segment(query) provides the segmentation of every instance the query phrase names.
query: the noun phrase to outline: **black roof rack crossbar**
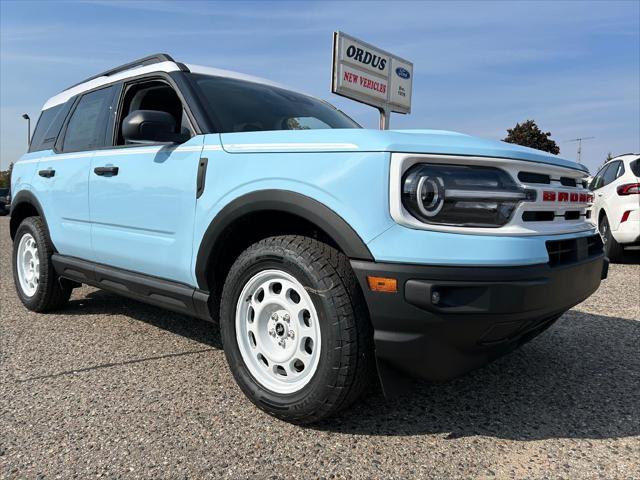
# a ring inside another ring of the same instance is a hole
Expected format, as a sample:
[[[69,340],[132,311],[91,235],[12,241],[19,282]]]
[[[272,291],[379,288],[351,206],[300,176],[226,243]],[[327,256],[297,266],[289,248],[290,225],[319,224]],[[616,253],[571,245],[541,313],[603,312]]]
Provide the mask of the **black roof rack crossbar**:
[[[188,71],[188,68],[184,64],[176,62],[170,55],[163,53],[150,55],[119,66],[85,79],[65,89],[68,90],[74,87],[103,76],[109,76],[137,67],[139,67],[167,61],[176,63],[182,71]]]

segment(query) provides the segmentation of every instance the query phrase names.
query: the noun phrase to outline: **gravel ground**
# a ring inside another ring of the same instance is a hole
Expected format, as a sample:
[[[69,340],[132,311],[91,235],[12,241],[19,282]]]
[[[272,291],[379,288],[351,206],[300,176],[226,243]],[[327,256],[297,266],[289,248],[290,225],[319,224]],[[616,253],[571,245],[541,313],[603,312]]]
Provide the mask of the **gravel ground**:
[[[508,477],[531,478],[640,478],[640,254],[624,265],[612,265],[609,278],[595,295],[563,316],[555,326],[519,350],[478,371],[442,386],[416,381],[412,394],[388,403],[377,390],[341,416],[309,429],[293,426],[271,418],[254,407],[234,384],[222,351],[219,336],[210,325],[87,287],[76,290],[68,307],[55,314],[30,314],[19,302],[11,280],[8,218],[0,218],[0,478],[78,478],[101,477],[156,478],[409,478]]]

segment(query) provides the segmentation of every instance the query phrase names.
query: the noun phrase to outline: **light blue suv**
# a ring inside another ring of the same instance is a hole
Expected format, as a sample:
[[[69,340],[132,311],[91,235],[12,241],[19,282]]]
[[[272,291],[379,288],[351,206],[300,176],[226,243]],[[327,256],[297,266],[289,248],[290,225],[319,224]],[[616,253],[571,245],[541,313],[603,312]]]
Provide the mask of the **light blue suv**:
[[[215,69],[178,63],[165,53],[141,59],[92,77],[51,98],[44,106],[27,153],[14,165],[10,231],[14,242],[13,271],[17,292],[26,307],[38,313],[65,306],[74,287],[88,284],[178,312],[219,323],[228,363],[240,387],[257,406],[278,417],[297,423],[315,422],[351,404],[378,375],[386,395],[395,392],[406,376],[445,381],[480,366],[531,339],[596,290],[607,269],[601,241],[589,216],[593,196],[585,187],[586,170],[581,165],[535,150],[451,132],[430,130],[382,131],[364,129],[330,104],[261,79]]]

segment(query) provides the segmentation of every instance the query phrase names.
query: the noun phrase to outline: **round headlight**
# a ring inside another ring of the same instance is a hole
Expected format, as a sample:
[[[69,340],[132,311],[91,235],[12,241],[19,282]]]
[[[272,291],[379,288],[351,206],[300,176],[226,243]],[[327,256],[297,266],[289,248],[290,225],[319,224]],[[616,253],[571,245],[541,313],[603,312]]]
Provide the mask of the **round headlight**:
[[[408,169],[403,177],[402,204],[409,214],[419,221],[430,224],[496,228],[508,223],[520,201],[535,200],[535,192],[530,192],[517,184],[506,171],[494,167],[470,165],[436,164],[415,164]]]
[[[417,206],[424,215],[428,217],[432,217],[438,214],[444,205],[444,185],[443,180],[439,177],[421,176],[418,182],[416,194],[417,198]]]

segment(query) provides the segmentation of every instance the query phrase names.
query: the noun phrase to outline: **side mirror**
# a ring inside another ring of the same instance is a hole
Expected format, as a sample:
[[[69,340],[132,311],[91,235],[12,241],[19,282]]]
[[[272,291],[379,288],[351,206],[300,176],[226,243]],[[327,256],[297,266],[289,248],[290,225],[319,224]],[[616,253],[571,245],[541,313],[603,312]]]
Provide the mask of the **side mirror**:
[[[149,110],[137,110],[132,112],[123,119],[122,128],[122,134],[125,141],[133,143],[183,143],[189,139],[189,135],[182,133],[175,133],[176,122],[174,117],[170,114],[163,111]]]

